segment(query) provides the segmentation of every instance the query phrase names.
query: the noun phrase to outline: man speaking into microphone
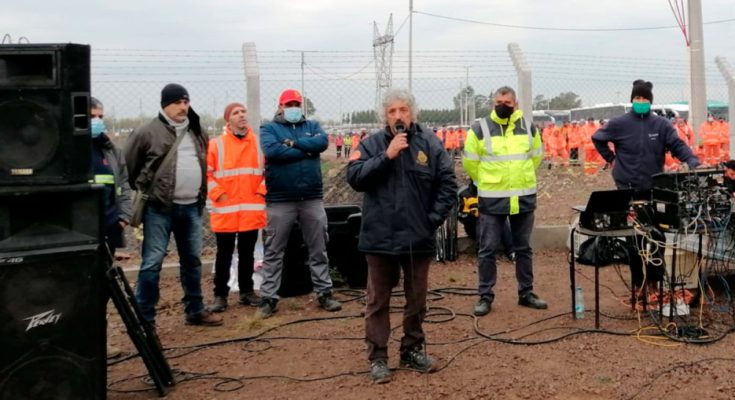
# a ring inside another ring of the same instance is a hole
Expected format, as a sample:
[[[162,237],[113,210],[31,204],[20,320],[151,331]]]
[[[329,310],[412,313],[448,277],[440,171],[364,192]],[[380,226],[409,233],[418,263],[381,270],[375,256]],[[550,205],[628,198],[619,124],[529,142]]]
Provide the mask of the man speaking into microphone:
[[[425,341],[422,323],[425,316],[429,264],[435,253],[435,231],[447,217],[456,200],[457,187],[452,163],[442,144],[433,133],[424,132],[416,122],[417,110],[415,99],[408,91],[392,89],[385,94],[380,112],[385,128],[363,140],[350,156],[347,173],[348,182],[356,191],[364,192],[361,228],[358,247],[366,256],[368,268],[367,305],[365,310],[367,352],[371,367],[371,376],[374,382],[383,383],[391,380],[391,371],[389,367],[387,346],[390,334],[389,306],[392,288],[398,284],[402,268],[406,302],[403,315],[403,335],[400,346],[400,365],[424,372],[431,371],[432,360],[422,348]]]

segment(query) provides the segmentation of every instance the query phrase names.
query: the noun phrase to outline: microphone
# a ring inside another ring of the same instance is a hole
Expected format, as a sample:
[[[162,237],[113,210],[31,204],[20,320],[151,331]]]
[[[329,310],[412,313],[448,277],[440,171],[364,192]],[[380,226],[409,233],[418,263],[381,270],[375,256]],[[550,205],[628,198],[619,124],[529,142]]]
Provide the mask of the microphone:
[[[401,121],[397,121],[394,126],[394,131],[395,129],[396,133],[405,133],[407,129],[406,124]]]

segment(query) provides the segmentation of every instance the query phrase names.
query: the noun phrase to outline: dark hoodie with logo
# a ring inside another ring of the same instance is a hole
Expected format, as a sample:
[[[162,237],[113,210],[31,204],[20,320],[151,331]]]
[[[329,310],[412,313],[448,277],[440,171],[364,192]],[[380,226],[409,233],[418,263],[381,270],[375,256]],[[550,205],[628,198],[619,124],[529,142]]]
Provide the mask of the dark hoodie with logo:
[[[597,150],[608,163],[613,163],[613,178],[618,189],[633,189],[639,192],[651,189],[652,183],[652,175],[663,171],[666,151],[670,151],[673,156],[693,168],[700,164],[699,160],[685,142],[680,139],[674,127],[668,120],[653,113],[639,115],[632,111],[612,119],[593,134],[592,140]],[[614,151],[608,147],[608,143],[614,143]]]
[[[362,140],[350,158],[347,173],[347,181],[357,192],[364,192],[361,228],[358,247],[360,251],[373,254],[396,255],[416,254],[421,255],[433,255],[435,250],[435,230],[448,216],[457,199],[457,188],[453,164],[439,139],[432,133],[423,132],[419,124],[412,124],[409,130],[409,146],[391,161],[385,153],[393,136],[385,129]]]

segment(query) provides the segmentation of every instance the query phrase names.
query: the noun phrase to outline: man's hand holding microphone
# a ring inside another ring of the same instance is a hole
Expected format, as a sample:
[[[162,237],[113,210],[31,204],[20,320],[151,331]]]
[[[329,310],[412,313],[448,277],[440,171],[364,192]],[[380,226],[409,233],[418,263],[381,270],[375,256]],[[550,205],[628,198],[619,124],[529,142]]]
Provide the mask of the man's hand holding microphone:
[[[406,125],[401,121],[397,121],[391,129],[393,134],[393,137],[388,147],[385,152],[387,157],[391,160],[396,158],[399,155],[401,151],[409,147],[408,138],[406,131]]]

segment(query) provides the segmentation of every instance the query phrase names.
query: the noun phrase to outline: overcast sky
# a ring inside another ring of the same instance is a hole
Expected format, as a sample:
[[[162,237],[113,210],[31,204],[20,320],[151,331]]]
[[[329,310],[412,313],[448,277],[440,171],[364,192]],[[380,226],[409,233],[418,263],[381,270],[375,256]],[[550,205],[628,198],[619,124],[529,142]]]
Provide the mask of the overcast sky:
[[[259,50],[281,51],[289,49],[340,51],[372,51],[373,20],[383,29],[392,12],[396,31],[408,15],[409,0],[382,0],[360,1],[328,0],[293,1],[191,0],[165,1],[155,0],[97,1],[75,0],[12,0],[3,3],[0,14],[0,35],[10,34],[14,41],[23,35],[33,43],[54,42],[73,42],[91,44],[94,53],[98,49],[239,50],[243,42],[255,42]],[[577,54],[593,60],[597,57],[620,57],[622,63],[636,65],[636,58],[687,61],[687,53],[682,33],[677,29],[600,32],[584,32],[504,28],[438,18],[423,13],[477,21],[547,28],[643,28],[677,25],[667,0],[529,0],[521,1],[415,0],[414,49],[418,51],[438,50],[449,51],[492,50],[504,50],[509,42],[517,42],[526,53]],[[711,74],[714,56],[725,56],[735,65],[735,21],[704,25],[705,59]],[[704,22],[735,19],[735,0],[702,0]],[[408,49],[408,23],[397,33],[395,45],[398,52]],[[528,59],[543,62],[537,55]]]
[[[8,33],[14,37],[26,36],[33,42],[78,42],[108,48],[234,49],[245,41],[254,41],[263,49],[310,49],[351,50],[371,47],[373,20],[383,26],[392,12],[397,26],[408,15],[408,1],[386,0],[356,1],[330,0],[289,1],[195,0],[162,1],[158,0],[139,1],[26,0],[4,2],[0,16],[0,33]],[[530,26],[568,28],[603,28],[648,27],[676,25],[667,0],[532,0],[520,1],[416,0],[413,7],[417,11],[473,20]],[[557,52],[582,51],[589,53],[625,52],[631,54],[649,54],[653,45],[658,53],[670,55],[682,50],[683,38],[676,29],[632,32],[557,32],[500,28],[446,20],[419,14],[414,16],[415,49],[478,48],[488,46],[492,41],[519,42],[524,49]],[[718,54],[735,56],[735,23],[704,26],[707,56]],[[735,0],[702,0],[704,21],[735,19]],[[398,36],[397,47],[407,48],[407,25]],[[469,38],[476,38],[476,42],[464,42]]]

